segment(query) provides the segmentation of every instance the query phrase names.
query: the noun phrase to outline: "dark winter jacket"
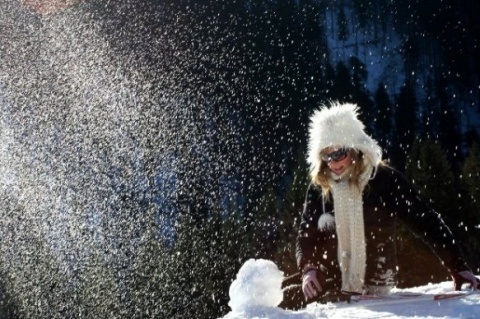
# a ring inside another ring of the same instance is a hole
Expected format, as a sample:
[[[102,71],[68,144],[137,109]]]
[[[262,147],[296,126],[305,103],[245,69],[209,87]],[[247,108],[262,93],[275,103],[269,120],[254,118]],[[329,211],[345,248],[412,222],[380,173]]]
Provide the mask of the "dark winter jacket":
[[[454,272],[468,269],[450,230],[445,224],[438,213],[429,208],[419,197],[411,185],[400,173],[389,167],[381,165],[373,179],[369,181],[363,192],[365,229],[367,256],[367,265],[365,279],[365,285],[395,285],[396,259],[396,231],[397,221],[401,222],[417,236],[421,237],[424,241],[443,262],[450,272]],[[318,228],[318,221],[321,214],[333,214],[333,200],[327,200],[324,204],[321,189],[313,185],[309,185],[296,244],[296,251],[297,263],[301,272],[306,264],[313,264],[327,272],[329,277],[341,278],[337,260],[337,242],[334,229],[321,231]]]

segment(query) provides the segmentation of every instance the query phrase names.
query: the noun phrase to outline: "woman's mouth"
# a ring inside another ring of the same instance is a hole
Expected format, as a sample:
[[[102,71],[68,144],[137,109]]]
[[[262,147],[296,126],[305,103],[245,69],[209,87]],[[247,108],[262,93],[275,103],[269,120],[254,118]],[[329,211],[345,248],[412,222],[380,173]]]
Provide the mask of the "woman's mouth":
[[[340,175],[344,170],[344,169],[342,166],[341,168],[331,169],[336,175]]]

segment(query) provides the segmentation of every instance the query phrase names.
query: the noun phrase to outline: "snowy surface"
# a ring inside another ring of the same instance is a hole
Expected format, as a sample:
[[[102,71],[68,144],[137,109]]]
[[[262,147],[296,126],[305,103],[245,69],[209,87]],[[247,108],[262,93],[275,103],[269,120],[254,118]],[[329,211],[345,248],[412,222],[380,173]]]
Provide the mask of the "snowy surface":
[[[230,289],[230,306],[233,310],[224,317],[224,319],[319,319],[327,318],[344,319],[352,318],[359,319],[383,318],[388,319],[423,319],[480,318],[480,293],[474,293],[462,298],[454,298],[440,301],[428,300],[417,300],[413,298],[406,303],[383,305],[377,301],[363,301],[349,304],[343,303],[329,304],[321,304],[315,303],[308,305],[306,309],[295,311],[284,310],[274,306],[281,301],[281,278],[282,272],[272,262],[263,260],[255,260],[251,259],[243,265]],[[445,282],[407,289],[394,289],[392,296],[408,293],[420,293],[432,295],[443,293],[453,293],[453,282]]]

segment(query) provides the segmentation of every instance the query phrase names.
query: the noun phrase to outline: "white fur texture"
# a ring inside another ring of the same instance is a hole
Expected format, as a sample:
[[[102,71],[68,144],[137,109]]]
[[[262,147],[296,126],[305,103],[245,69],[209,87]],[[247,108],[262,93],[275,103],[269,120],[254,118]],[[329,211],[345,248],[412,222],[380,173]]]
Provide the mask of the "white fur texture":
[[[328,213],[323,213],[320,217],[318,221],[318,229],[322,231],[335,231],[336,228],[335,223],[335,218],[332,214]]]
[[[331,102],[329,106],[324,105],[310,117],[308,152],[307,161],[312,169],[317,163],[321,162],[320,153],[324,148],[332,146],[341,146],[354,148],[363,152],[370,162],[375,166],[381,161],[382,155],[382,151],[378,143],[364,132],[364,125],[358,118],[358,105],[348,103],[342,104],[338,102]]]

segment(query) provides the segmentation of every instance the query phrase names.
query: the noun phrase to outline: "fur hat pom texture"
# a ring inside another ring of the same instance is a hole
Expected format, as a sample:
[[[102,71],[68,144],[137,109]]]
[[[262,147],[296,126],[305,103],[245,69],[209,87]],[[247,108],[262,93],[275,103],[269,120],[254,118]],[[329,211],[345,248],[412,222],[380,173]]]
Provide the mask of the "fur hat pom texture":
[[[325,148],[334,146],[354,148],[362,152],[371,162],[375,167],[382,160],[382,150],[376,141],[365,133],[365,129],[364,125],[358,118],[359,109],[357,105],[349,103],[332,102],[328,105],[324,105],[314,112],[310,119],[307,161],[312,168],[321,161],[320,152]]]
[[[322,231],[329,231],[334,232],[336,228],[335,221],[335,217],[330,213],[324,213],[319,217],[318,224],[318,229]]]

